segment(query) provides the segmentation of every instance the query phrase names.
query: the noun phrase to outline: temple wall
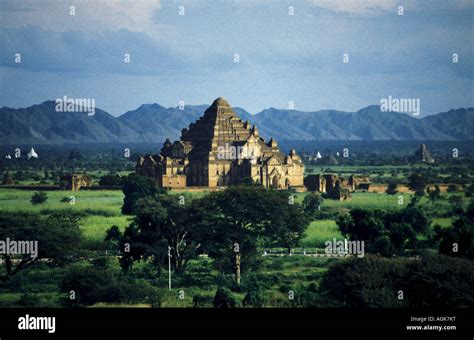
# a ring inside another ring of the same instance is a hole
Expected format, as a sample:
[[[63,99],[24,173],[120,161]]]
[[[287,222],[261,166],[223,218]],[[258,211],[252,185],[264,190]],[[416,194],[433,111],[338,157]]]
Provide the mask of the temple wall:
[[[167,188],[171,188],[175,189],[180,188],[185,188],[186,186],[186,175],[177,175],[169,176],[166,175],[162,176],[162,186]]]

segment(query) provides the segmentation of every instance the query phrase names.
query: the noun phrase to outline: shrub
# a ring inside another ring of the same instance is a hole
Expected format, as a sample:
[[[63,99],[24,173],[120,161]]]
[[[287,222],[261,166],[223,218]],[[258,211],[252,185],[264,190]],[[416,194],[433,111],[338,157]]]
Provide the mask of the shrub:
[[[393,181],[391,181],[390,183],[389,181],[386,191],[386,193],[390,195],[394,195],[398,192],[397,189],[397,182]]]
[[[107,174],[109,175],[102,176],[99,181],[99,185],[104,186],[122,186],[123,182],[123,178],[116,174]]]
[[[26,293],[21,295],[19,300],[18,301],[18,305],[22,306],[23,307],[36,307],[41,306],[41,299],[37,296],[39,295],[35,294]]]
[[[264,291],[260,289],[256,289],[258,290],[253,290],[247,293],[244,298],[243,301],[243,306],[262,307],[265,305],[265,300],[266,302]]]
[[[474,184],[470,184],[470,185],[466,187],[465,191],[465,195],[466,197],[470,197],[474,196]]]
[[[322,203],[324,199],[321,195],[320,193],[314,192],[306,195],[303,200],[303,205],[304,211],[310,215],[311,215],[319,210]]]
[[[474,265],[472,261],[439,255],[425,255],[421,259],[383,258],[376,256],[369,256],[360,259],[354,258],[338,262],[331,266],[322,279],[320,289],[320,295],[323,299],[324,307],[334,306],[356,308],[368,308],[380,307],[384,308],[403,307],[415,308],[441,306],[448,307],[474,307],[474,294],[472,287],[474,280]],[[401,290],[404,294],[403,299],[398,298]]]
[[[460,192],[461,190],[460,186],[455,184],[449,184],[447,188],[447,192],[451,193],[456,192]]]
[[[197,294],[193,296],[193,307],[197,308],[198,307],[209,307],[213,305],[213,297],[209,296],[206,296]]]
[[[123,186],[122,190],[125,196],[124,201],[122,208],[122,214],[135,214],[136,205],[137,201],[144,198],[157,195],[160,191],[155,182],[151,179],[147,177],[140,176],[133,174],[131,174],[123,179]]]
[[[72,290],[75,294],[75,299],[65,299],[64,304],[71,306],[86,306],[95,304],[99,302],[112,303],[148,303],[153,307],[157,307],[161,305],[162,295],[158,289],[152,286],[145,280],[135,280],[129,277],[115,272],[110,269],[99,266],[93,267],[76,266],[69,269],[60,285],[62,291],[69,296]]]
[[[213,306],[217,308],[228,308],[241,307],[241,304],[239,300],[228,288],[224,287],[221,287],[217,289],[213,302]]]
[[[46,202],[48,198],[46,193],[44,192],[37,192],[33,194],[30,201],[32,205],[37,205],[41,204],[46,203]]]
[[[312,215],[313,218],[317,220],[327,220],[329,219],[334,220],[338,218],[339,216],[345,212],[345,208],[326,206],[328,207],[324,207],[317,211]]]
[[[415,208],[407,208],[402,210],[391,212],[386,212],[378,210],[354,209],[347,215],[342,215],[337,219],[337,223],[342,234],[350,237],[351,240],[364,240],[367,245],[366,252],[380,254],[386,256],[391,256],[395,254],[403,255],[406,249],[416,249],[419,245],[417,236],[420,234],[426,234],[429,229],[430,221],[422,210]]]

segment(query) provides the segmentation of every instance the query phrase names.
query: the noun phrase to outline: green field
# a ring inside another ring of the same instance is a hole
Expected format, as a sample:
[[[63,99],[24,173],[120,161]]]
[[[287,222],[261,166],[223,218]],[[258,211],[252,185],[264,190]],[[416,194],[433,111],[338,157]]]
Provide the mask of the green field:
[[[48,198],[46,203],[34,206],[29,202],[34,191],[29,191],[10,189],[0,189],[0,211],[25,211],[45,213],[64,210],[85,212],[88,216],[82,219],[80,223],[86,240],[93,249],[97,249],[99,243],[103,240],[106,230],[113,225],[118,225],[122,231],[130,222],[130,217],[121,214],[121,208],[123,201],[123,193],[117,190],[80,191],[74,192],[64,190],[47,192]],[[401,209],[409,203],[412,194],[402,194],[404,201],[403,205],[398,205],[399,195],[389,195],[381,193],[373,193],[357,192],[352,194],[352,198],[346,201],[324,200],[322,204],[322,210],[327,207],[349,209],[356,208],[379,209],[385,210],[390,209]],[[306,236],[301,242],[302,246],[320,247],[324,240],[341,236],[333,220],[313,221],[307,230]],[[443,210],[450,209],[450,204],[447,199],[436,202],[435,208]],[[451,218],[437,218],[433,222],[444,227],[451,225]],[[207,194],[206,192],[195,192],[193,193],[183,193],[189,199],[201,197]],[[75,196],[75,204],[61,203],[61,198]],[[296,193],[296,202],[301,203],[306,193]],[[429,206],[433,205],[424,197],[421,202]],[[172,195],[179,195],[183,194],[179,192],[171,192]],[[443,196],[449,197],[450,193]]]
[[[310,225],[306,231],[305,236],[300,242],[301,247],[311,247],[324,248],[324,243],[328,240],[332,240],[333,238],[342,239],[342,236],[337,226],[335,221],[331,220],[322,220],[318,221],[313,221]]]
[[[31,197],[35,191],[18,190],[12,189],[0,189],[0,211],[21,211],[40,212],[44,209],[58,210],[67,209],[75,211],[85,211],[93,215],[120,216],[120,208],[123,202],[123,193],[119,190],[114,190],[80,191],[74,192],[66,190],[47,191],[48,199],[46,203],[34,206],[30,202]],[[59,202],[63,197],[75,197],[75,204],[63,203]]]
[[[18,211],[46,213],[54,211],[76,211],[85,212],[88,216],[80,220],[81,228],[83,232],[87,248],[92,249],[101,249],[101,244],[104,238],[105,231],[113,225],[118,225],[122,231],[129,223],[130,217],[122,215],[120,210],[123,203],[123,192],[118,190],[84,191],[73,192],[65,190],[55,191],[47,191],[48,199],[46,203],[38,205],[33,205],[29,202],[34,191],[29,191],[9,189],[0,189],[0,211]],[[59,202],[63,197],[75,197],[75,204],[63,203]]]
[[[121,207],[123,203],[123,193],[117,190],[87,191],[47,191],[48,199],[46,203],[34,206],[29,202],[34,191],[28,191],[9,189],[0,189],[0,211],[31,211],[46,214],[56,211],[70,210],[84,212],[86,216],[79,221],[84,237],[84,249],[96,251],[97,256],[103,256],[106,245],[103,241],[106,230],[115,224],[123,231],[129,224],[132,218],[121,214]],[[291,307],[286,293],[290,288],[296,291],[303,290],[311,283],[318,284],[328,265],[328,261],[340,261],[336,259],[329,259],[304,256],[264,256],[262,274],[272,282],[267,290],[267,305],[274,307]],[[173,290],[167,291],[167,272],[153,277],[154,285],[159,286],[162,296],[161,307],[193,307],[193,296],[199,295],[208,301],[206,306],[211,307],[211,301],[218,286],[216,282],[219,275],[213,267],[210,259],[200,258],[192,260],[185,276],[173,275]],[[0,291],[0,306],[17,306],[32,299],[38,301],[43,306],[58,306],[63,296],[59,291],[58,283],[68,268],[49,268],[40,264],[40,267],[25,271],[13,278],[9,286]],[[404,208],[410,202],[411,194],[403,194],[404,205],[398,204],[399,195],[388,195],[384,193],[375,193],[357,192],[352,194],[352,199],[344,201],[324,199],[321,210],[330,209],[341,212],[354,208],[379,209],[384,210]],[[297,248],[325,248],[324,242],[334,238],[341,239],[341,234],[334,219],[324,219],[311,222]],[[452,208],[447,198],[453,194],[443,194],[443,199],[433,204],[425,196],[420,203],[433,215],[433,211],[440,215],[432,218],[432,226],[437,224],[444,228],[451,226],[454,217],[442,217],[443,212],[447,212]],[[150,307],[146,304],[131,304],[125,303],[117,304],[99,303],[91,307]],[[134,274],[147,276],[147,267],[142,261],[134,265]],[[186,200],[205,196],[206,192],[185,193]],[[76,204],[60,203],[61,198],[74,196]],[[119,265],[116,257],[110,257],[110,264],[119,270]],[[296,193],[296,201],[301,203],[307,193]],[[245,293],[235,292],[241,301]],[[171,192],[172,195],[179,195],[183,193]],[[178,296],[184,291],[184,299]]]

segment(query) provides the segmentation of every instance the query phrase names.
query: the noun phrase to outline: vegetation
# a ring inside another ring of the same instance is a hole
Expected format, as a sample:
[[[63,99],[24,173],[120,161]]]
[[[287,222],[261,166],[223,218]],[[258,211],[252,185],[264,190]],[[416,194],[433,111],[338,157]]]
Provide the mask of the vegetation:
[[[469,259],[474,259],[474,199],[466,210],[467,211],[461,210],[459,217],[454,222],[450,228],[441,228],[438,224],[434,230],[434,242],[439,243],[439,251],[440,253],[456,257],[463,257]]]
[[[31,204],[36,205],[42,204],[46,202],[48,198],[46,193],[44,192],[38,192],[34,193],[30,200]]]
[[[392,180],[392,181],[389,182],[387,188],[386,193],[390,195],[395,195],[397,192],[397,182]]]
[[[363,308],[370,307],[407,307],[416,308],[432,306],[445,307],[461,307],[472,306],[474,302],[474,294],[469,287],[474,281],[474,266],[473,262],[440,255],[425,255],[421,259],[411,260],[401,258],[389,259],[371,256],[360,259],[355,258],[333,264],[321,279],[321,295],[324,299],[321,304],[337,307]]]
[[[426,187],[428,183],[426,179],[427,178],[420,174],[415,172],[411,174],[408,178],[408,187],[415,192],[415,195],[419,196],[423,196],[425,193]]]
[[[341,201],[325,199],[320,194],[265,190],[251,185],[230,188],[219,192],[163,192],[149,179],[132,175],[135,158],[125,159],[121,150],[109,151],[103,149],[48,152],[38,150],[40,158],[29,161],[12,159],[5,168],[6,160],[0,160],[3,177],[18,184],[32,186],[33,191],[0,188],[0,240],[38,240],[38,257],[2,254],[0,270],[0,306],[57,307],[61,306],[96,307],[125,306],[146,307],[392,307],[472,306],[474,240],[472,191],[473,163],[469,158],[444,161],[433,165],[410,164],[402,151],[389,159],[386,154],[364,149],[363,142],[349,159],[336,158],[338,165],[318,164],[306,166],[306,170],[315,173],[334,173],[346,178],[353,174],[367,175],[373,183],[389,183],[387,192],[352,192],[350,199]],[[43,192],[35,185],[57,185],[60,176],[71,172],[85,173],[93,179],[93,185],[123,186],[123,190],[81,190],[76,192],[58,190]],[[327,241],[344,239],[365,241],[365,257],[321,257]],[[168,258],[171,262],[172,291],[168,290]],[[32,195],[47,196],[40,204],[32,204]],[[402,190],[407,185],[414,189],[418,195]],[[448,192],[440,184],[450,184]]]
[[[78,224],[79,217],[75,214],[60,214],[56,213],[48,216],[41,216],[37,214],[29,214],[9,212],[0,215],[0,239],[8,243],[9,240],[17,242],[28,242],[24,247],[16,246],[15,251],[9,252],[3,250],[1,255],[4,263],[4,274],[0,276],[0,280],[7,280],[22,270],[24,270],[42,260],[47,259],[51,265],[61,265],[76,259],[80,254],[80,249],[78,246],[81,239],[81,235]],[[28,251],[20,251],[20,248]],[[4,248],[9,247],[6,244]]]

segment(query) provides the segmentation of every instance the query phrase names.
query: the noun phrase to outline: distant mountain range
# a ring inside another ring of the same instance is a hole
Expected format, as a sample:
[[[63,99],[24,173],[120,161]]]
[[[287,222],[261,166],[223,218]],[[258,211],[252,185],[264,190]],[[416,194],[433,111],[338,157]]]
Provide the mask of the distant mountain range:
[[[168,138],[172,140],[180,138],[181,130],[202,115],[209,105],[188,105],[182,110],[176,108],[166,108],[157,104],[145,104],[118,117],[96,108],[94,117],[81,112],[55,112],[55,102],[47,101],[40,104],[25,108],[15,109],[4,107],[0,109],[0,144],[8,145],[33,144],[98,143],[152,143],[161,142]],[[391,112],[381,112],[379,106],[370,106],[355,112],[347,112],[331,110],[308,112],[270,108],[254,115],[238,107],[234,109],[241,118],[257,125],[262,136],[266,138],[272,137],[278,140],[474,140],[474,108],[452,110],[418,119],[407,114]]]

